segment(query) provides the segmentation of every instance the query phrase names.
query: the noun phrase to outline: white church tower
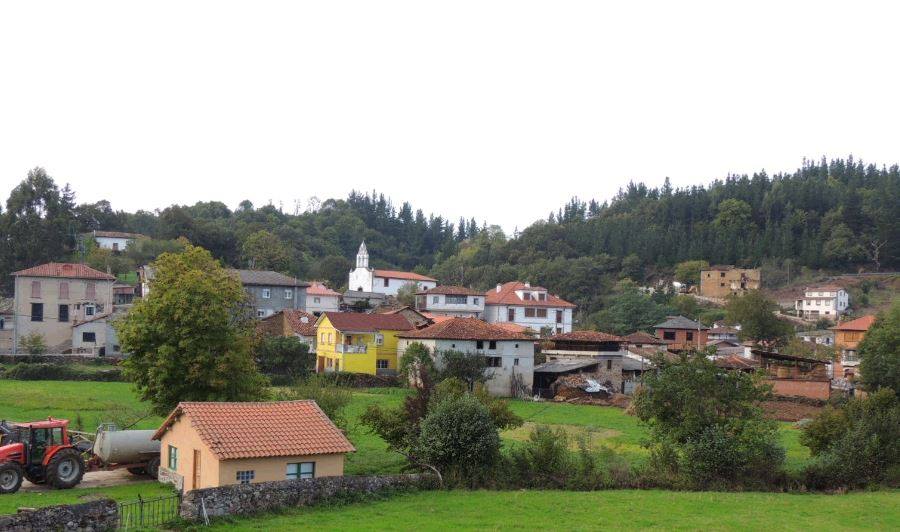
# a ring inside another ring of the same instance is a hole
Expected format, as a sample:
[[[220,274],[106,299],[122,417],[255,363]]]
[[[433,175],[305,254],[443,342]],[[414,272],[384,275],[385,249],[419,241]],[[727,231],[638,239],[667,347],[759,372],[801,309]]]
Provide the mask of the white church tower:
[[[360,246],[356,258],[356,268],[349,273],[349,280],[348,287],[349,291],[368,292],[373,292],[374,274],[374,270],[369,268],[369,256],[364,240]]]

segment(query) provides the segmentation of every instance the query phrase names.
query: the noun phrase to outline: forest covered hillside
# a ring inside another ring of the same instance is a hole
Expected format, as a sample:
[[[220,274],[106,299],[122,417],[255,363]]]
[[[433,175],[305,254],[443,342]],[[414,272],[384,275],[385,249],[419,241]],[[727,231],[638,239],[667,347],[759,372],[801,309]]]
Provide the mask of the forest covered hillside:
[[[272,205],[256,206],[244,201],[235,211],[215,200],[187,206],[173,205],[160,211],[123,212],[106,201],[79,205],[74,189],[59,186],[43,169],[37,168],[12,190],[0,216],[4,245],[0,251],[0,271],[5,291],[10,291],[10,272],[47,261],[79,260],[120,273],[153,258],[160,251],[177,248],[179,236],[206,248],[229,266],[280,270],[305,279],[323,279],[336,289],[345,284],[358,243],[365,238],[374,266],[413,270],[434,275],[443,283],[462,284],[482,289],[514,279],[537,283],[578,304],[586,314],[602,309],[606,297],[624,277],[640,282],[671,272],[676,263],[699,258],[713,264],[761,265],[774,283],[787,271],[818,270],[853,272],[900,269],[900,167],[868,164],[849,158],[830,161],[806,162],[795,172],[730,176],[703,186],[651,188],[632,181],[608,202],[572,200],[559,209],[515,235],[506,235],[496,226],[475,223],[484,213],[472,213],[469,220],[450,221],[437,214],[426,214],[409,203],[396,204],[382,194],[353,192],[345,199],[329,199],[302,212],[288,213]],[[77,234],[96,229],[141,233],[153,238],[123,256],[104,255],[103,250],[79,248]]]

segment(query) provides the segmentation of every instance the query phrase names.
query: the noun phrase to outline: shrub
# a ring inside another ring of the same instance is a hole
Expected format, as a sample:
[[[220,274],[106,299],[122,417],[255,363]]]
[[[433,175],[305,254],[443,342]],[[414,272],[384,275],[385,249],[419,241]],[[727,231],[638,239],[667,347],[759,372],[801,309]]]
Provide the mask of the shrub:
[[[45,354],[47,349],[43,336],[40,334],[35,332],[24,336],[19,340],[21,346],[28,354],[35,355]]]
[[[440,369],[438,373],[438,381],[451,378],[455,378],[465,382],[469,391],[473,391],[475,387],[476,383],[482,383],[488,381],[486,356],[481,355],[451,350],[440,352]]]
[[[261,338],[254,347],[254,357],[260,370],[267,375],[282,376],[291,379],[308,376],[313,370],[315,365],[315,355],[309,352],[309,345],[295,337],[288,337],[277,336]]]
[[[866,389],[872,391],[882,387],[891,388],[896,392],[900,393],[900,299],[897,299],[889,310],[879,317],[866,333],[859,347],[861,377]]]
[[[415,383],[419,378],[420,367],[433,374],[434,372],[434,363],[429,348],[420,342],[412,342],[406,349],[403,355],[400,359],[399,368],[399,372],[406,383]]]
[[[44,380],[116,382],[125,380],[120,368],[114,366],[104,370],[90,370],[86,368],[74,365],[43,363],[18,363],[6,370],[3,374],[3,378],[14,380]]]
[[[279,391],[276,398],[280,400],[296,400],[305,399],[314,400],[326,415],[339,427],[347,428],[347,420],[344,414],[345,407],[352,401],[352,393],[349,389],[332,385],[318,375],[313,375],[306,379],[297,381],[294,386],[286,390]]]

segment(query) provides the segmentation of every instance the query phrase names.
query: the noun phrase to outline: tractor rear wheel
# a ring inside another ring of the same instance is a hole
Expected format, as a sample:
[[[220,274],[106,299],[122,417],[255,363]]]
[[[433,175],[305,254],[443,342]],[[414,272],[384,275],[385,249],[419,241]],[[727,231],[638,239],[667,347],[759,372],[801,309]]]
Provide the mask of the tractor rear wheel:
[[[151,458],[146,467],[147,475],[154,479],[158,479],[158,475],[160,464],[160,457],[156,456],[156,457]]]
[[[0,463],[0,494],[7,494],[14,493],[19,490],[24,477],[24,473],[21,466],[17,463],[13,462],[7,462],[5,463]]]
[[[66,489],[71,488],[81,482],[85,469],[85,465],[78,451],[73,448],[66,448],[57,452],[50,460],[47,465],[45,474],[48,484],[54,488],[59,489]]]

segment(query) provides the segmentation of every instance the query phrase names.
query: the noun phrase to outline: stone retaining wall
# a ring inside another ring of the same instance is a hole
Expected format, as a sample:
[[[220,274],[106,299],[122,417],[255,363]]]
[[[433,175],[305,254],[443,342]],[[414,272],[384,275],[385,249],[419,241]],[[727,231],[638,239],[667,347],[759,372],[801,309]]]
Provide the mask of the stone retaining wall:
[[[183,496],[180,513],[182,518],[190,520],[203,520],[203,506],[209,517],[232,515],[247,515],[293,507],[311,506],[334,500],[361,499],[374,494],[402,491],[435,489],[438,485],[436,478],[431,475],[410,475],[382,476],[346,476],[233,485],[189,491]]]
[[[12,515],[0,515],[0,531],[28,532],[63,531],[92,532],[110,530],[115,530],[118,523],[118,512],[117,503],[110,499],[101,499],[82,504],[53,506],[34,510],[24,510]]]

